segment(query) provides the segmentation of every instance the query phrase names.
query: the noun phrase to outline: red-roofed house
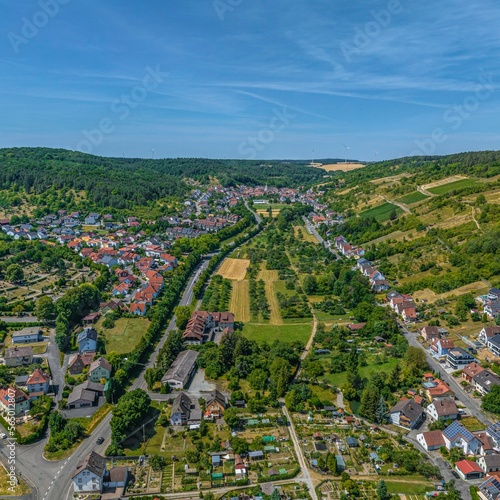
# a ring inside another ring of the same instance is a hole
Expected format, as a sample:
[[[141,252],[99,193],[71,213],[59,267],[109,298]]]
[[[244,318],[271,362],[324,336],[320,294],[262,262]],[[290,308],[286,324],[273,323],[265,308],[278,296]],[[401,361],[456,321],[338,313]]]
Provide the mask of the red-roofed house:
[[[482,470],[477,463],[469,460],[461,460],[455,463],[455,469],[458,473],[462,479],[467,480],[472,479],[476,479],[480,478],[484,476],[483,470]]]
[[[28,377],[26,384],[30,398],[35,399],[39,396],[47,393],[49,389],[50,381],[50,377],[44,372],[38,368]]]
[[[4,387],[0,389],[0,407],[4,412],[11,411],[12,407],[8,405],[14,405],[15,416],[18,416],[29,410],[30,406],[30,397],[23,392],[19,389],[11,387]]]

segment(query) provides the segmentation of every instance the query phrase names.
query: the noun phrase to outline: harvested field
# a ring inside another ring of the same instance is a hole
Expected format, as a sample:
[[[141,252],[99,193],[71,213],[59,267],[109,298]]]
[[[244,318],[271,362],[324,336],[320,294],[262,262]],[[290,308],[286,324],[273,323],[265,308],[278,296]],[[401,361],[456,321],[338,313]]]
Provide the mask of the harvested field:
[[[230,305],[229,309],[233,312],[235,316],[235,320],[239,322],[250,322],[249,290],[249,280],[240,280],[233,283]]]
[[[239,281],[244,279],[247,271],[247,269],[250,264],[250,260],[246,259],[242,259],[226,258],[223,262],[217,273],[224,278]]]
[[[320,168],[327,171],[341,171],[346,172],[365,167],[365,164],[355,163],[337,163],[335,164],[328,164],[324,165],[320,164],[313,164],[313,168]]]
[[[278,272],[275,270],[271,270],[261,269],[257,279],[261,279],[265,282],[265,286],[266,296],[269,304],[270,310],[270,318],[269,322],[273,325],[280,325],[284,324],[282,317],[281,317],[279,305],[275,292],[275,288],[274,284],[278,279]]]

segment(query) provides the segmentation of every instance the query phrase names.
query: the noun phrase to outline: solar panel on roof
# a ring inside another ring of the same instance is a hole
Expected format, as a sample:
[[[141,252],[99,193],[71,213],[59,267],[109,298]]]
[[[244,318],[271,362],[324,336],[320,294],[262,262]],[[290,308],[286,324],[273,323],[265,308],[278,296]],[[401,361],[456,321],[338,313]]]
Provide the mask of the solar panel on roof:
[[[469,431],[458,422],[454,421],[453,423],[449,425],[446,429],[444,429],[443,433],[449,440],[453,440],[459,435],[466,441],[471,441],[474,437],[470,431]]]

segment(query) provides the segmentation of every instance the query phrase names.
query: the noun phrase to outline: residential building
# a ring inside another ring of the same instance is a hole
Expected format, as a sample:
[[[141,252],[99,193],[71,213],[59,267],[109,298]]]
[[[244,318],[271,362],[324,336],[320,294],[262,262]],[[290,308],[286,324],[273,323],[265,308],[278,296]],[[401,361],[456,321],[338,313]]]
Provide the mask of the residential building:
[[[479,490],[478,495],[482,500],[500,500],[500,482],[498,476],[491,476],[479,486]]]
[[[430,431],[421,433],[416,436],[418,443],[427,451],[431,451],[436,450],[445,445],[444,438],[441,430]]]
[[[491,300],[485,303],[483,311],[487,316],[490,320],[496,319],[500,314],[500,300],[496,299],[498,300]]]
[[[477,454],[481,446],[481,442],[469,431],[457,421],[455,421],[442,431],[446,448],[450,450],[455,447],[462,448],[464,455]]]
[[[4,356],[6,366],[11,367],[15,367],[24,365],[28,365],[33,363],[33,351],[31,346],[27,346],[17,347],[12,348],[6,348]]]
[[[39,342],[41,339],[41,331],[39,325],[34,327],[26,327],[18,331],[12,332],[12,340],[13,344],[28,343]]]
[[[495,335],[500,334],[500,326],[494,326],[492,327],[488,326],[484,326],[479,333],[478,337],[478,341],[485,345],[487,345],[488,340],[495,336]]]
[[[222,393],[217,390],[213,390],[210,394],[206,399],[205,416],[216,418],[220,418],[223,414],[227,406],[227,402],[226,398]]]
[[[0,390],[0,409],[7,414],[11,415],[12,410],[14,410],[14,416],[18,417],[25,414],[30,408],[30,397],[21,390],[13,387],[2,387]]]
[[[423,384],[426,388],[425,392],[428,399],[431,402],[437,399],[440,399],[454,397],[454,393],[448,385],[444,382],[439,379],[434,379],[432,382]],[[426,386],[429,385],[429,387]]]
[[[420,425],[425,415],[422,407],[412,399],[400,400],[390,411],[390,419],[393,424],[412,429]]]
[[[69,360],[68,365],[68,372],[72,375],[76,375],[81,374],[84,368],[92,363],[95,356],[95,352],[88,351],[90,352],[79,353],[72,355]]]
[[[493,441],[496,448],[500,448],[500,422],[495,422],[497,423],[492,424],[486,429],[486,433]]]
[[[478,464],[481,468],[484,473],[488,474],[500,472],[500,454],[492,454],[479,457],[477,461]]]
[[[92,362],[89,369],[89,380],[93,382],[98,382],[102,379],[108,380],[111,376],[112,366],[107,359],[102,357]]]
[[[183,425],[195,425],[201,422],[202,415],[201,410],[197,404],[197,401],[193,398],[192,400],[186,393],[182,392],[175,398],[173,403],[170,420],[172,425],[176,426]]]
[[[447,356],[447,362],[453,369],[457,370],[462,368],[472,362],[476,360],[470,353],[459,347],[454,347],[448,351]]]
[[[96,351],[97,345],[97,339],[98,335],[96,330],[90,327],[86,327],[82,332],[78,334],[77,340],[79,352],[81,353],[91,351]]]
[[[428,406],[426,410],[428,415],[433,421],[442,420],[455,420],[459,417],[458,409],[454,400],[450,398],[435,400]]]
[[[113,467],[108,471],[106,469],[103,480],[103,484],[105,488],[124,488],[128,482],[129,472],[127,467]]]
[[[431,342],[436,339],[440,338],[439,330],[437,326],[425,326],[420,329],[421,336],[424,338],[425,341]]]
[[[185,350],[180,353],[174,361],[161,380],[162,385],[168,384],[171,388],[180,389],[184,388],[191,378],[197,368],[196,362],[199,352],[192,350]]]
[[[93,451],[83,459],[78,465],[72,477],[74,489],[75,493],[83,492],[84,493],[100,493],[103,488],[103,482],[106,469],[106,459]]]
[[[38,368],[28,377],[26,384],[27,389],[31,399],[35,399],[41,395],[45,395],[49,391],[50,381],[50,377],[44,372]]]
[[[481,372],[484,371],[484,368],[476,362],[472,362],[463,368],[462,373],[462,378],[464,378],[467,382],[471,382],[472,383],[475,376]]]
[[[101,384],[93,382],[87,380],[87,381],[74,387],[72,393],[68,397],[67,405],[69,409],[73,409],[85,407],[95,406],[98,404],[99,396],[104,396],[104,386]]]
[[[484,370],[477,374],[476,374],[473,380],[474,382],[474,388],[483,395],[489,393],[492,387],[496,385],[500,385],[500,377],[493,373],[488,370]]]
[[[488,349],[492,352],[494,356],[499,357],[500,355],[500,334],[496,334],[487,340],[486,344]]]
[[[431,345],[431,349],[440,357],[446,356],[449,352],[449,351],[455,347],[454,343],[451,339],[447,339],[435,338]]]

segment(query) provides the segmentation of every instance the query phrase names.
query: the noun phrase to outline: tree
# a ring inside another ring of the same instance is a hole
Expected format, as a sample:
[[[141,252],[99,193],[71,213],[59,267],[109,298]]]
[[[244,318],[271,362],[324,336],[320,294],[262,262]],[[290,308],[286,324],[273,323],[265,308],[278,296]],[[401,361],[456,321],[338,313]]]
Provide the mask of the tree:
[[[177,328],[181,329],[179,330],[184,330],[192,314],[190,306],[178,306],[175,308],[176,324]]]
[[[34,312],[38,319],[43,322],[46,323],[50,322],[54,320],[56,316],[56,308],[52,298],[48,296],[44,295],[37,301],[36,306]]]
[[[380,396],[375,415],[375,421],[379,424],[386,422],[386,416],[388,409],[387,405],[383,396]]]
[[[486,411],[497,414],[500,414],[500,385],[495,385],[491,388],[490,392],[483,396],[482,403],[482,408]]]
[[[372,421],[375,421],[377,413],[378,404],[380,399],[380,395],[378,389],[371,386],[367,386],[363,391],[361,395],[361,403],[359,411],[360,415]]]
[[[236,454],[241,455],[245,455],[247,454],[249,450],[249,446],[248,442],[244,439],[238,437],[234,437],[231,439],[231,443],[232,451]]]
[[[331,453],[330,452],[327,456],[327,462],[326,460],[327,467],[331,472],[334,476],[338,474],[338,467],[337,460],[335,454]]]
[[[386,483],[382,480],[378,483],[377,490],[377,495],[379,500],[387,500],[391,498],[391,496],[388,492]]]
[[[230,429],[238,428],[240,424],[240,417],[235,408],[230,407],[225,410],[224,415],[224,420]]]
[[[165,466],[166,462],[165,457],[164,457],[160,455],[156,454],[149,457],[148,462],[152,469],[156,471],[160,470]]]
[[[284,358],[276,357],[272,363],[270,367],[271,390],[275,390],[277,397],[281,397],[285,395],[287,391],[289,383],[291,379],[291,366],[289,362]]]
[[[18,264],[12,264],[8,267],[7,267],[5,275],[5,279],[10,282],[15,283],[22,281],[24,278],[24,272],[22,267]]]
[[[249,383],[251,388],[255,390],[265,390],[268,380],[268,373],[260,368],[252,371],[249,375],[247,379]]]
[[[308,295],[314,294],[316,292],[317,288],[317,280],[315,276],[313,275],[306,275],[303,282],[303,288],[304,292]]]

